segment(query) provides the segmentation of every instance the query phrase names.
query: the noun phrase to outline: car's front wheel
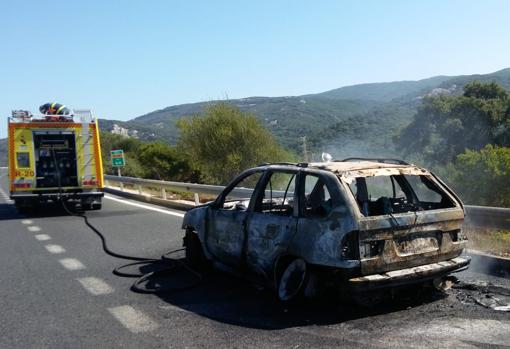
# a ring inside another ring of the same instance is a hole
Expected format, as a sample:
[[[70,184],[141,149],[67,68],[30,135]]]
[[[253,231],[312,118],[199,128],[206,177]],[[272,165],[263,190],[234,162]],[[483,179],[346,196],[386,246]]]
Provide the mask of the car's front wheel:
[[[282,271],[278,279],[277,292],[278,299],[283,302],[293,302],[303,298],[304,292],[308,277],[308,270],[306,262],[303,259],[297,258],[288,262]]]

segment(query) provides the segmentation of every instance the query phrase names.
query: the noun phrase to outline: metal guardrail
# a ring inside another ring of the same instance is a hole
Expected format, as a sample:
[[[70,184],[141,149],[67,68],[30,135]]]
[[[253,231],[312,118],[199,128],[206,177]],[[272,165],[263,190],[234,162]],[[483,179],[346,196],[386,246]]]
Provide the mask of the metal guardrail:
[[[161,194],[161,198],[166,200],[169,192],[185,192],[194,194],[195,202],[197,206],[200,202],[200,194],[211,195],[217,196],[224,190],[225,186],[210,185],[191,183],[176,182],[157,180],[144,179],[131,177],[123,177],[108,175],[104,176],[106,186],[109,186],[109,182],[119,183],[120,191],[124,190],[124,184],[134,185],[139,194],[143,194],[145,188],[153,188],[159,190]],[[232,197],[245,198],[250,196],[253,191],[252,189],[247,189],[237,188],[231,192]]]
[[[202,194],[215,196],[219,194],[224,190],[224,186],[177,182],[143,179],[131,177],[121,177],[109,175],[104,176],[107,187],[110,182],[117,183],[123,191],[123,184],[128,184],[134,186],[139,194],[143,194],[145,188],[154,188],[159,190],[163,199],[167,199],[167,192],[184,192],[193,193],[195,198],[195,204],[199,204],[199,195]],[[501,229],[510,229],[510,208],[506,208],[466,205],[466,221],[472,225],[489,227]],[[230,194],[241,198],[251,194],[252,189],[241,189],[237,188]]]

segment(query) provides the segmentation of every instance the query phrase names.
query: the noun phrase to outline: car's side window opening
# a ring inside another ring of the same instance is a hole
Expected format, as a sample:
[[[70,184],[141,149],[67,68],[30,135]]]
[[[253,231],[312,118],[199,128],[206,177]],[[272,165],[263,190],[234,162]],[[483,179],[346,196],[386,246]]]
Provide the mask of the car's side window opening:
[[[296,173],[284,172],[271,172],[264,188],[255,206],[255,211],[263,213],[270,214],[289,216],[293,214],[295,205],[294,200],[294,195],[296,183]]]
[[[263,172],[255,172],[245,177],[238,182],[226,195],[221,203],[220,208],[222,209],[231,210],[235,209],[246,210],[249,206],[252,195],[258,182],[262,176]]]
[[[431,180],[427,176],[419,175],[394,175],[390,176],[357,177],[350,185],[350,188],[358,204],[361,213],[365,216],[373,216],[397,213],[411,212],[453,207],[454,205],[447,195]]]
[[[326,217],[332,209],[332,201],[330,193],[327,187],[320,177],[313,175],[306,175],[304,179],[304,187],[301,196],[301,215],[305,217]]]

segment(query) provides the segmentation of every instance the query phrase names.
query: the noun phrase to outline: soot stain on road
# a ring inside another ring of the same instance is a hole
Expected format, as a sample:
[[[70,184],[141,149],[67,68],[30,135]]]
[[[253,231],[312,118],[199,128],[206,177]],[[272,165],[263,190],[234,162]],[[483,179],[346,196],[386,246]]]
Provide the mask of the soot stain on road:
[[[475,299],[469,282],[458,281],[450,288],[444,290],[426,289],[418,293],[416,288],[403,290],[379,305],[370,307],[360,307],[341,300],[337,294],[331,293],[319,298],[291,305],[280,304],[269,291],[257,290],[247,281],[219,272],[210,273],[203,282],[183,292],[170,292],[169,289],[193,283],[193,279],[185,269],[179,269],[167,275],[151,279],[145,286],[156,290],[155,294],[164,302],[188,312],[222,323],[242,327],[265,330],[277,330],[300,327],[333,327],[343,323],[358,323],[362,326],[367,326],[377,332],[377,323],[382,325],[388,316],[394,319],[401,318],[404,324],[411,308],[418,315],[410,321],[428,321],[440,318],[459,317],[471,317],[493,319],[504,318],[508,314],[475,301],[465,301]],[[492,299],[499,299],[498,305],[505,301],[502,295],[510,295],[510,287],[492,285],[481,291],[477,288],[481,295],[491,294]],[[144,273],[151,271],[151,267],[144,267],[139,270]]]

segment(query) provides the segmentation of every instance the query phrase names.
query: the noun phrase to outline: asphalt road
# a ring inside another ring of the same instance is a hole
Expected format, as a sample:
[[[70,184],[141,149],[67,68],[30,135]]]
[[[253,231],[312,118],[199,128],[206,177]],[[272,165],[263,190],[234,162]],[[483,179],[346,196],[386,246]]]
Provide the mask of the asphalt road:
[[[7,191],[5,170],[0,169],[0,263],[2,270],[0,289],[0,348],[99,348],[268,347],[299,348],[338,347],[428,348],[433,347],[471,348],[480,347],[510,347],[510,312],[493,310],[492,305],[510,303],[510,280],[487,275],[465,272],[457,275],[461,282],[454,288],[421,296],[400,297],[377,307],[366,309],[338,301],[333,297],[312,301],[295,308],[286,308],[278,304],[270,294],[256,290],[247,282],[218,272],[209,275],[198,285],[184,292],[174,292],[169,289],[196,282],[187,271],[180,268],[151,282],[148,286],[160,288],[157,294],[140,294],[129,290],[134,280],[115,276],[111,270],[128,262],[108,256],[102,250],[99,238],[84,223],[83,218],[71,216],[58,207],[50,206],[40,213],[28,217],[18,213],[5,195]],[[182,246],[182,234],[180,227],[182,213],[106,195],[102,211],[87,212],[90,222],[104,234],[111,249],[119,253],[157,258],[167,251]],[[150,265],[142,268],[145,273],[156,268]]]

